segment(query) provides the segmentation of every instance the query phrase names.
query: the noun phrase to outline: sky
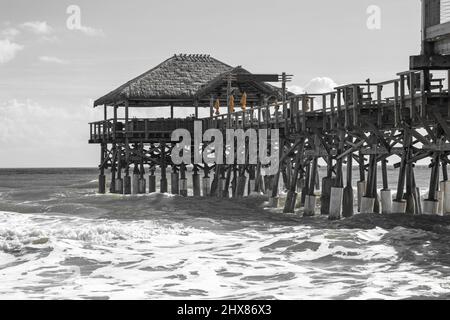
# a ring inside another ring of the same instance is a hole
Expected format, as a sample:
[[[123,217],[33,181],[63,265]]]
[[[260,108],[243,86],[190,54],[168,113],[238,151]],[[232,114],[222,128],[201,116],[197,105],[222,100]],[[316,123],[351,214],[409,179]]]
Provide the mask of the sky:
[[[131,0],[127,1],[43,0],[0,0],[0,168],[39,167],[94,167],[99,164],[100,146],[88,144],[90,122],[103,119],[102,110],[93,110],[93,101],[177,53],[199,53],[208,54],[232,66],[240,65],[254,73],[277,73],[286,72],[294,75],[290,90],[311,92],[330,91],[338,84],[362,82],[369,78],[374,82],[393,79],[397,73],[408,69],[409,57],[420,53],[420,0],[317,0],[313,1],[295,0],[239,0],[220,1],[214,0]],[[372,4],[380,8],[380,29],[368,29],[367,22],[371,15],[367,11]],[[74,8],[79,8],[80,20],[74,20]],[[152,118],[156,111],[148,109],[145,114]]]

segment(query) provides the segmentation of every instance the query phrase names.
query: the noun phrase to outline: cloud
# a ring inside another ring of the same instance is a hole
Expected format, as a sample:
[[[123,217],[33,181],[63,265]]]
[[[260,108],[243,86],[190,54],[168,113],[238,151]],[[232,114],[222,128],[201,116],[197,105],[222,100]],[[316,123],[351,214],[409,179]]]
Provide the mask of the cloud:
[[[305,86],[305,91],[311,93],[323,93],[335,91],[335,89],[338,85],[330,78],[326,77],[317,77],[313,79]]]
[[[294,85],[290,86],[288,86],[288,90],[293,93],[299,95],[297,94],[301,94],[305,93],[305,89],[302,87]]]
[[[103,31],[103,30],[90,27],[86,26],[81,26],[76,30],[80,31],[86,35],[94,37],[97,36],[103,36],[105,35]]]
[[[42,56],[38,59],[42,62],[48,63],[63,64],[67,64],[70,63],[66,60],[61,59],[56,57],[48,56]]]
[[[53,28],[48,25],[47,22],[34,21],[32,22],[26,22],[21,25],[24,28],[36,34],[41,35],[48,35],[52,33],[53,32]]]
[[[43,104],[33,100],[23,100],[13,99],[5,102],[0,102],[0,143],[2,147],[2,155],[7,153],[8,157],[0,157],[0,167],[36,167],[91,166],[97,165],[99,150],[96,146],[88,145],[89,133],[89,122],[97,121],[102,118],[102,108],[92,109],[92,101],[82,101],[78,103],[63,105]]]
[[[7,39],[11,40],[13,39],[20,34],[20,32],[19,30],[15,28],[9,27],[1,32],[1,35]]]
[[[335,82],[335,81],[330,78],[326,77],[317,77],[309,81],[307,85],[303,87],[294,85],[288,87],[288,90],[296,94],[311,93],[311,94],[316,93],[322,93],[333,92],[338,85]]]
[[[16,43],[12,42],[8,39],[4,40],[0,40],[0,64],[4,64],[14,59],[17,53],[23,49],[23,46]]]
[[[64,107],[44,106],[37,102],[32,100],[20,100],[14,99],[0,104],[0,117],[2,120],[2,126],[0,126],[0,143],[10,143],[18,145],[26,145],[38,148],[39,145],[56,146],[63,146],[68,143],[86,144],[89,132],[88,122],[101,119],[101,109],[95,110],[86,102],[79,106]]]

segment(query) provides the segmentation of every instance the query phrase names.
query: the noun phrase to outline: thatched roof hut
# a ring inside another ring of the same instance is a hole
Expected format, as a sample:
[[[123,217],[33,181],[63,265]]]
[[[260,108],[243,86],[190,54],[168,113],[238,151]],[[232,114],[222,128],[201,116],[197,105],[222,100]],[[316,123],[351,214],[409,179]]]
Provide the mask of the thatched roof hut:
[[[182,54],[173,56],[152,69],[126,83],[115,90],[95,101],[94,107],[102,105],[109,106],[124,106],[126,102],[130,107],[135,106],[155,107],[163,106],[192,107],[194,104],[201,107],[210,105],[211,98],[218,99],[225,101],[226,97],[227,75],[232,74],[250,73],[241,67],[232,67],[208,55],[190,55]],[[268,84],[252,81],[239,82],[235,79],[232,85],[241,93],[246,92],[249,102],[259,102],[262,96],[272,96],[276,98],[280,97],[280,89]]]

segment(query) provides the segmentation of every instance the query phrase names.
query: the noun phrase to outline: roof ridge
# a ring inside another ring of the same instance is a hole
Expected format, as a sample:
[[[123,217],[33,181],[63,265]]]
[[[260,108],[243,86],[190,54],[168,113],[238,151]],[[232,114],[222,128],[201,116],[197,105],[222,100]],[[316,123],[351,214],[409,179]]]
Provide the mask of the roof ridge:
[[[209,54],[175,54],[174,57],[177,61],[183,61],[202,62],[210,62],[214,60]]]

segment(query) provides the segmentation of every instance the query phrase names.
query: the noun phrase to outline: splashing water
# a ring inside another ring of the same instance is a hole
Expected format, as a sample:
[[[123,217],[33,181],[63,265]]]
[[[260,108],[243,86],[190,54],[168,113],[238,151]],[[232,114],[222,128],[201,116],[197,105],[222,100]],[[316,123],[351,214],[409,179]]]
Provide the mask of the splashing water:
[[[40,170],[4,171],[0,175],[0,298],[7,299],[71,298],[82,299],[315,299],[399,299],[415,297],[449,298],[450,289],[450,254],[448,248],[450,233],[448,218],[379,216],[360,215],[340,222],[329,222],[326,217],[302,218],[293,215],[287,216],[264,207],[264,199],[258,197],[236,200],[182,198],[156,194],[133,197],[95,194],[95,170]]]

